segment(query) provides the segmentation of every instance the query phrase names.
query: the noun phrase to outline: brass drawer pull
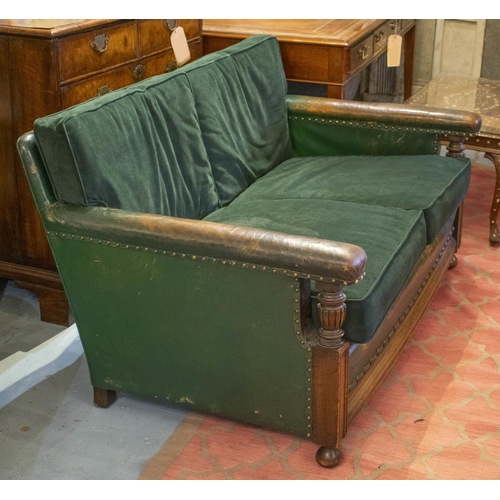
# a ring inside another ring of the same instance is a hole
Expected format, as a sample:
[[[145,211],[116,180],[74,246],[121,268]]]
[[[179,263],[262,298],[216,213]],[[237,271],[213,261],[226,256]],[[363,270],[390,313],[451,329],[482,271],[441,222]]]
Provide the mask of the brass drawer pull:
[[[171,31],[174,31],[176,27],[177,29],[178,24],[178,20],[176,19],[168,19],[164,21],[164,26]]]
[[[399,27],[400,21],[401,20],[395,20],[393,21],[389,24],[389,25],[392,31],[393,30],[394,30]]]
[[[385,31],[381,30],[379,33],[374,35],[374,40],[377,44],[384,36],[385,34]]]
[[[178,68],[178,65],[176,61],[169,61],[165,69],[165,72],[168,73],[174,71]]]
[[[369,47],[365,45],[360,49],[357,51],[357,55],[358,59],[364,59],[368,56],[369,52]]]
[[[96,51],[100,53],[104,52],[108,47],[109,43],[109,36],[103,33],[103,34],[96,35],[94,39],[90,44],[91,47]]]
[[[137,81],[139,81],[143,79],[145,75],[146,69],[144,65],[142,64],[138,64],[134,69],[132,73],[133,78]]]
[[[102,86],[98,88],[98,89],[96,92],[95,97],[101,96],[106,94],[112,91],[112,89],[106,84]]]

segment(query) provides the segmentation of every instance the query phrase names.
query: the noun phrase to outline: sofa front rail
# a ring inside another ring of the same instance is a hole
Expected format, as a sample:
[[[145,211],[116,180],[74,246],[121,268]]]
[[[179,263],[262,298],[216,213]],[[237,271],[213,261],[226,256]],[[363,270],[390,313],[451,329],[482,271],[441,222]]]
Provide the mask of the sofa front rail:
[[[365,276],[366,254],[359,246],[310,237],[298,236],[278,232],[189,219],[184,219],[166,216],[134,213],[122,210],[97,207],[79,207],[55,203],[40,209],[47,230],[67,234],[73,237],[89,237],[115,244],[122,242],[160,251],[180,252],[192,259],[214,258],[232,265],[240,264],[252,266],[262,266],[272,272],[284,272],[293,276],[346,285],[355,284]]]

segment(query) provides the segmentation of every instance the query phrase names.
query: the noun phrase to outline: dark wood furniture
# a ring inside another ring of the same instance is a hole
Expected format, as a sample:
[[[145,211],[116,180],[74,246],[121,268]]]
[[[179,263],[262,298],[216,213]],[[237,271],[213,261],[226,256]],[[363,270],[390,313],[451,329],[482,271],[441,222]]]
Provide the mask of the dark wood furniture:
[[[482,116],[482,127],[478,136],[467,139],[462,148],[484,152],[485,156],[494,164],[496,171],[496,184],[494,190],[489,222],[490,226],[490,242],[492,246],[500,246],[500,236],[498,226],[498,214],[500,207],[500,81],[482,78],[462,77],[455,75],[439,75],[406,101],[409,104],[422,105],[435,108],[457,109],[475,112]],[[444,136],[445,142],[448,136]]]
[[[40,298],[41,320],[68,326],[69,320],[68,303],[42,226],[19,160],[15,145],[18,137],[32,128],[35,119],[154,75],[174,70],[176,65],[170,42],[170,30],[165,20],[0,20],[0,117],[0,183],[0,278],[12,279],[20,286],[31,290]],[[201,20],[180,20],[189,42],[192,59],[198,58],[201,54]]]
[[[403,35],[404,45],[404,99],[409,98],[411,94],[415,32],[415,20],[349,20],[343,19],[317,20],[313,19],[295,20],[260,19],[256,20],[205,19],[203,23],[203,53],[207,54],[222,49],[252,35],[259,34],[275,35],[279,41],[286,76],[288,81],[306,82],[326,85],[328,97],[345,99],[348,85],[354,77],[386,51],[388,35],[397,33]]]

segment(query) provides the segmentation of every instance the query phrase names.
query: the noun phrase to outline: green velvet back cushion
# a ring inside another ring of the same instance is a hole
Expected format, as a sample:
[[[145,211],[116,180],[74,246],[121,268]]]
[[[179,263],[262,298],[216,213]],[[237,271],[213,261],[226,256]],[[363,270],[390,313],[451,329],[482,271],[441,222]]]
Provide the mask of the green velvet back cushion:
[[[213,56],[209,65],[203,59],[190,64],[184,70],[192,86],[201,129],[221,202],[224,207],[257,179],[291,156],[292,151],[288,128],[286,100],[286,82],[277,39],[267,36],[253,36]]]
[[[58,200],[72,204],[112,207],[141,212],[200,219],[218,207],[219,202],[205,148],[202,139],[191,90],[185,75],[181,73],[150,78],[146,81],[92,100],[36,121],[34,127],[34,132]]]

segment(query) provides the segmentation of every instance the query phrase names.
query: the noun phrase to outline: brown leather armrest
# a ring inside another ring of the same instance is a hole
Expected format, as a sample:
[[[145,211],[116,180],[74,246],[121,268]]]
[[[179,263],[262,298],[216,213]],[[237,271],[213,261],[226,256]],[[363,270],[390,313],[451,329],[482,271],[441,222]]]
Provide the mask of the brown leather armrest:
[[[130,244],[151,249],[164,250],[186,253],[189,257],[227,259],[229,264],[233,261],[269,267],[289,271],[292,275],[352,284],[363,278],[366,261],[366,254],[362,248],[350,244],[259,229],[210,222],[157,215],[135,213],[122,210],[97,207],[79,207],[56,203],[41,209],[41,215],[46,221],[46,229],[65,237],[88,237],[105,242]]]
[[[287,101],[289,113],[295,115],[313,116],[323,119],[346,121],[374,123],[391,126],[406,127],[427,130],[442,134],[454,134],[475,135],[480,131],[481,123],[481,116],[472,112],[453,110],[447,110],[409,105],[385,103],[370,103],[317,97],[299,96],[287,96]]]

